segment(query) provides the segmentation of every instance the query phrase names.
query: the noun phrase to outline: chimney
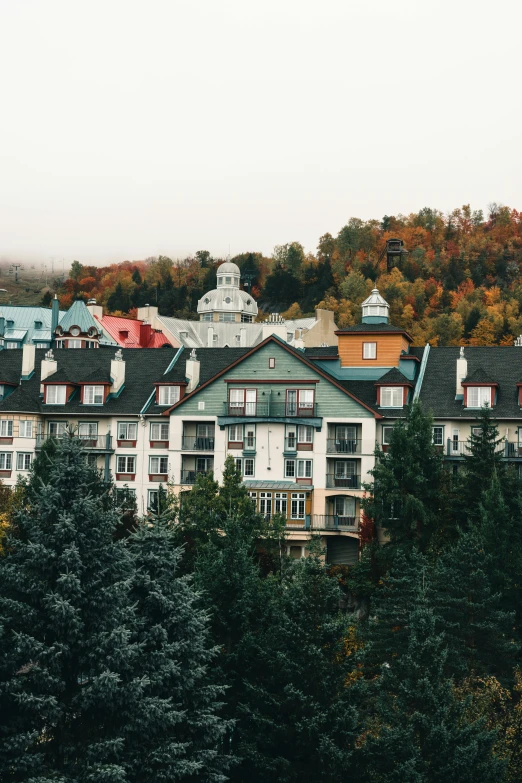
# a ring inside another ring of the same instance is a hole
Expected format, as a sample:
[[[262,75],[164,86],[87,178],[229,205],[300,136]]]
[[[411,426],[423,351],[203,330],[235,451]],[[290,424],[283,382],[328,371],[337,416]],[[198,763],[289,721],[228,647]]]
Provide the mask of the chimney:
[[[145,321],[140,324],[140,329],[139,342],[141,347],[144,348],[148,346],[150,342],[151,337],[152,329],[151,325]]]
[[[188,380],[187,393],[191,392],[199,385],[200,371],[200,363],[197,357],[195,348],[191,350],[190,357],[186,362],[186,376]]]
[[[52,349],[49,349],[46,353],[44,358],[41,362],[41,377],[40,394],[44,391],[42,383],[49,377],[56,372],[57,368],[57,362],[54,357]]]
[[[214,343],[213,341],[214,335],[214,328],[210,325],[207,329],[207,347],[213,347]]]
[[[35,344],[23,344],[22,363],[22,380],[28,380],[32,375],[34,371],[35,367]]]
[[[97,305],[96,299],[92,298],[88,300],[88,301],[86,306],[91,315],[95,318],[99,320],[103,319],[103,308],[101,305]]]
[[[147,304],[142,307],[139,307],[137,311],[137,319],[139,320],[146,321],[150,324],[152,328],[161,330],[161,323],[159,324],[157,323],[158,311],[158,307]]]
[[[462,381],[466,378],[468,373],[467,366],[467,361],[464,355],[464,347],[461,345],[459,357],[456,363],[456,399],[463,399],[464,395],[464,390],[462,386]]]
[[[112,385],[110,390],[111,394],[118,394],[121,390],[125,381],[125,363],[121,349],[118,349],[113,360],[111,360],[110,375]]]
[[[51,310],[51,340],[53,341],[55,338],[55,331],[59,323],[59,302],[55,293],[55,295],[52,301]]]

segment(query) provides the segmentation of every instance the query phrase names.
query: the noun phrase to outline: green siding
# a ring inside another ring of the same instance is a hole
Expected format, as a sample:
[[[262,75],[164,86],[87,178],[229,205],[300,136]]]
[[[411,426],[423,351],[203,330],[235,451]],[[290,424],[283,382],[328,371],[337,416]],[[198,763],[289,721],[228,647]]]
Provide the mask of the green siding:
[[[339,416],[361,418],[374,416],[371,412],[358,403],[283,348],[273,343],[265,346],[230,370],[224,375],[199,392],[173,412],[173,415],[221,416],[224,412],[224,404],[227,400],[228,388],[243,387],[239,380],[268,380],[288,380],[288,385],[280,383],[262,383],[257,387],[250,383],[247,388],[258,388],[258,402],[266,401],[270,392],[272,402],[285,402],[287,388],[307,388],[307,381],[319,380],[319,383],[311,384],[309,388],[315,388],[316,416],[323,417]],[[276,358],[275,369],[268,369],[268,358]],[[205,401],[205,410],[199,410],[197,403]],[[238,383],[232,384],[224,380],[238,379]]]

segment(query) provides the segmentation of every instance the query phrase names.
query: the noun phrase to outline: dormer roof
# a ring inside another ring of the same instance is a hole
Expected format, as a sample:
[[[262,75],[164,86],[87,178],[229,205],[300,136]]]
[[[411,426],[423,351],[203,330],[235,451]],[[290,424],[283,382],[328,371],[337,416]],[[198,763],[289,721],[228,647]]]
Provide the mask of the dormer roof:
[[[396,368],[392,368],[379,379],[375,383],[374,385],[379,386],[395,386],[404,385],[413,386],[412,381],[407,378],[401,371]]]
[[[482,367],[479,367],[470,374],[462,381],[462,385],[498,385],[496,381],[494,381]]]

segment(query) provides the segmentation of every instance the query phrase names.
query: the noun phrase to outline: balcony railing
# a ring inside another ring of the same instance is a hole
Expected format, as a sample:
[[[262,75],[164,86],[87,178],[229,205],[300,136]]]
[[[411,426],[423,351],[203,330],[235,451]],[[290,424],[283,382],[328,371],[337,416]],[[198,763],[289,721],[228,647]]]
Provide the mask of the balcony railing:
[[[189,436],[182,436],[182,450],[195,451],[214,451],[214,436],[209,437]]]
[[[335,515],[314,515],[316,514],[310,516],[310,528],[318,530],[358,530],[359,524],[359,519],[355,517]]]
[[[327,452],[330,453],[357,454],[361,453],[361,439],[345,439],[327,438]]]
[[[208,470],[195,470],[197,469],[189,470],[181,470],[181,474],[180,481],[181,484],[194,484],[196,481],[198,475],[203,475],[207,473],[211,472],[212,468]]]
[[[360,476],[357,475],[343,476],[331,473],[326,475],[326,487],[329,488],[356,489],[360,489]]]
[[[293,403],[289,403],[272,401],[260,401],[256,403],[252,402],[247,402],[243,404],[238,404],[227,402],[223,402],[223,416],[245,417],[306,418],[318,416],[318,407],[315,402],[308,407],[299,406]]]
[[[84,449],[101,452],[113,452],[114,450],[112,444],[112,436],[109,434],[96,437],[79,436],[79,439]],[[59,441],[71,436],[67,435],[55,435],[46,433],[46,434],[37,434],[35,447],[37,450],[41,449],[44,443],[49,440],[54,440]]]

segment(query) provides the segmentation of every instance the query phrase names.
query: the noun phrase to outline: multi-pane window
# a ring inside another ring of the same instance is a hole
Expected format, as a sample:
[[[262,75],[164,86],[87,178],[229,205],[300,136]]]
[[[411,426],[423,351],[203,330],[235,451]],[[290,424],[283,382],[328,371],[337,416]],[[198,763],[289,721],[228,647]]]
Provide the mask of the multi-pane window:
[[[12,453],[8,452],[0,452],[0,470],[12,470]]]
[[[178,402],[180,398],[180,387],[173,385],[160,385],[159,388],[159,405],[172,405]]]
[[[272,492],[259,492],[259,511],[262,515],[267,517],[271,516],[272,512]]]
[[[152,490],[148,490],[148,509],[153,511],[157,511],[158,509],[159,494],[159,490],[156,489]]]
[[[85,453],[84,456],[85,461],[89,467],[93,468],[97,468],[97,454],[93,453]]]
[[[235,463],[236,469],[240,472],[243,477],[253,477],[255,474],[255,462],[253,458],[236,458]]]
[[[32,459],[32,453],[17,453],[17,470],[22,471],[26,471],[30,470]]]
[[[151,456],[149,459],[149,473],[156,475],[162,474],[164,475],[168,473],[168,456]]]
[[[48,431],[49,435],[58,438],[63,437],[68,426],[68,422],[64,421],[59,421],[55,422],[51,421],[48,424]]]
[[[237,389],[231,388],[229,394],[229,408],[231,413],[235,413],[239,415],[256,415],[257,389]]]
[[[118,440],[122,440],[137,441],[137,423],[133,422],[118,422]]]
[[[291,426],[287,428],[286,437],[286,448],[291,451],[296,450],[296,446],[297,432],[295,426]]]
[[[236,443],[243,443],[243,425],[229,425],[229,442]]]
[[[357,463],[354,461],[339,461],[339,460],[335,462],[335,474],[336,478],[351,478],[356,476],[356,467]]]
[[[135,505],[136,497],[136,490],[133,488],[129,488],[126,487],[122,488],[116,488],[116,500],[119,506],[128,506],[132,507]]]
[[[46,404],[65,404],[66,400],[66,385],[47,385],[46,390]]]
[[[209,322],[213,321],[213,314],[211,313],[205,313],[207,314],[203,314],[201,318],[201,321]]]
[[[403,408],[403,387],[381,387],[380,407],[392,407]]]
[[[287,493],[280,493],[276,492],[274,496],[274,512],[287,516]]]
[[[285,477],[288,478],[293,478],[295,477],[296,465],[296,461],[294,460],[285,460]]]
[[[305,493],[291,493],[291,519],[305,519]]]
[[[81,349],[82,347],[82,341],[80,340],[73,339],[69,339],[67,343],[67,347],[71,349]]]
[[[80,439],[91,440],[96,440],[98,436],[98,422],[81,422],[78,426],[78,435]]]
[[[135,474],[135,456],[117,456],[117,474]]]
[[[339,496],[334,499],[334,512],[336,516],[346,518],[354,518],[356,511],[356,501],[354,497]]]
[[[104,401],[104,385],[87,385],[84,387],[83,400],[84,404],[102,405]]]
[[[21,420],[19,424],[19,437],[32,438],[33,436],[33,420]]]
[[[444,426],[435,426],[432,428],[433,432],[433,444],[439,446],[443,446],[443,442]]]
[[[151,423],[150,430],[150,441],[169,441],[169,423],[155,423]]]
[[[312,478],[312,460],[300,459],[296,460],[289,459],[285,461],[285,477],[290,478]]]
[[[306,444],[313,442],[313,427],[303,425],[299,425],[298,430],[298,436],[297,440],[301,444],[307,443]]]
[[[6,349],[18,349],[20,346],[18,342],[7,341],[5,345]]]
[[[491,387],[468,387],[467,392],[467,407],[472,408],[480,408],[487,404],[491,406]]]
[[[255,426],[245,425],[245,430],[244,449],[251,449],[255,448]]]
[[[377,342],[363,342],[363,359],[376,359],[377,349]]]
[[[13,437],[13,420],[2,419],[0,422],[0,437]]]
[[[383,426],[382,431],[382,444],[385,445],[389,445],[391,441],[392,432],[393,430],[393,426]]]
[[[314,403],[314,389],[305,389],[297,390],[288,388],[286,398],[286,414],[289,416],[296,416],[302,411],[313,411]]]
[[[235,313],[219,313],[219,322],[235,322],[236,320]]]

